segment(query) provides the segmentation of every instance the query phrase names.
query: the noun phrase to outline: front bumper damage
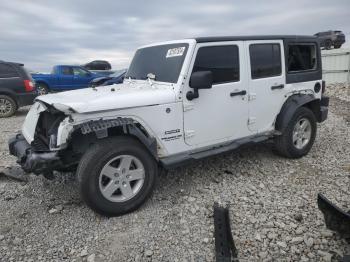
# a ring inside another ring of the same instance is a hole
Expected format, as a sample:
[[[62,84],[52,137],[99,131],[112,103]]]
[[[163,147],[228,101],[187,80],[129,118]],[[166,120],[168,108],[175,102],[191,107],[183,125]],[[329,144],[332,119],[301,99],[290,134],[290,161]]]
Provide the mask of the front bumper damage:
[[[31,146],[25,139],[22,134],[17,134],[16,136],[10,139],[8,143],[9,145],[9,150],[10,154],[17,157],[17,163],[20,164],[23,170],[28,173],[43,174],[51,172],[57,168],[63,166],[58,155],[58,152],[34,152]]]

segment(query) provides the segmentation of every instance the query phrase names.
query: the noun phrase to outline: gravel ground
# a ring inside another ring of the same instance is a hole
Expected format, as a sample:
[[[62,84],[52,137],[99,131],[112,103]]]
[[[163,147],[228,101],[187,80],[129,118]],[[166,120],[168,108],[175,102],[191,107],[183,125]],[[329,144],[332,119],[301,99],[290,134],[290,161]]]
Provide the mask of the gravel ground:
[[[317,208],[316,198],[318,192],[322,192],[335,203],[346,210],[350,209],[350,145],[350,98],[348,89],[333,85],[327,92],[331,97],[329,119],[319,127],[315,144],[308,156],[298,160],[287,160],[274,155],[269,142],[197,162],[189,166],[169,171],[160,177],[158,186],[152,198],[138,211],[121,217],[108,219],[95,214],[83,204],[77,191],[77,184],[72,174],[58,174],[56,180],[50,181],[30,174],[28,182],[19,182],[0,175],[0,261],[208,261],[214,261],[214,249],[212,208],[214,201],[227,205],[230,209],[232,231],[241,261],[336,261],[341,256],[350,252],[350,246],[335,233],[326,229],[321,212]],[[19,111],[15,117],[0,120],[0,168],[15,165],[15,159],[8,155],[7,141],[21,126],[28,108]]]

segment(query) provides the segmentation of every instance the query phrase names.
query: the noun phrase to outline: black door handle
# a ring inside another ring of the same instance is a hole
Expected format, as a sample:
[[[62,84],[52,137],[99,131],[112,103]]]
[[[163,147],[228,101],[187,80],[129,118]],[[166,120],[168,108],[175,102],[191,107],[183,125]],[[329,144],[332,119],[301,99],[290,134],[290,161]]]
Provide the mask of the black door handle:
[[[231,97],[241,95],[246,95],[247,93],[247,91],[246,90],[242,90],[242,91],[235,92],[231,92],[230,95]]]
[[[271,86],[271,90],[279,89],[283,89],[284,88],[284,84],[280,84],[280,85]]]

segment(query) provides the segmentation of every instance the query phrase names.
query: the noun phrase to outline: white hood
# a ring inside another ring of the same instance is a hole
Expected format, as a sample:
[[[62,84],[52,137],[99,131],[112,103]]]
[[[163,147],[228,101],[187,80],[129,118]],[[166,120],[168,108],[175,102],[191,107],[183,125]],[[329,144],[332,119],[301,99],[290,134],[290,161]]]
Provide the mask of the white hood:
[[[36,99],[51,105],[60,110],[65,111],[61,108],[70,108],[79,113],[84,113],[100,111],[136,107],[159,104],[171,103],[175,102],[175,93],[173,90],[172,86],[163,84],[155,83],[151,86],[148,82],[141,82],[136,82],[126,83],[115,85],[98,87],[94,89],[92,88],[88,88],[40,96]],[[111,91],[112,88],[116,91]]]

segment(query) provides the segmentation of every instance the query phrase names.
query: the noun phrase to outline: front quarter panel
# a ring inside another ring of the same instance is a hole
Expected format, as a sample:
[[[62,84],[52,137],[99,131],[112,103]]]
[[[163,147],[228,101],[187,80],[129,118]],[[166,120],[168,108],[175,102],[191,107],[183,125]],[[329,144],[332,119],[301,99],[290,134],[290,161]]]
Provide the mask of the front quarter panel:
[[[71,117],[73,121],[64,123],[61,124],[58,131],[57,144],[58,147],[63,147],[68,139],[70,133],[75,126],[89,121],[114,119],[121,117],[131,118],[142,125],[150,136],[156,138],[158,146],[158,157],[160,158],[165,156],[182,152],[186,146],[184,142],[183,133],[183,111],[181,102],[164,104],[132,108],[121,110],[106,111],[98,113],[88,114],[72,114]]]

